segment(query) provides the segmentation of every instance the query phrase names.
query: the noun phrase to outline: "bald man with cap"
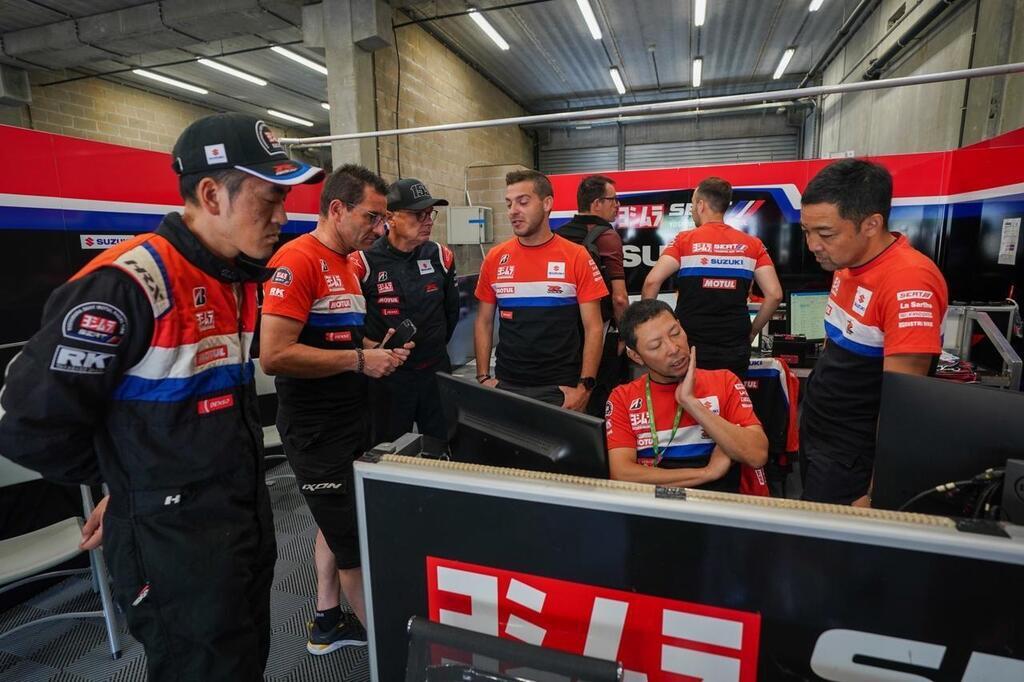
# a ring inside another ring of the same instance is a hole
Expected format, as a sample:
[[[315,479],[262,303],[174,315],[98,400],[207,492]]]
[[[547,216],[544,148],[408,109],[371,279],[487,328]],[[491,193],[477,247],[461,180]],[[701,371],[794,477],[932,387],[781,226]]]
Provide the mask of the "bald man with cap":
[[[129,630],[145,649],[149,681],[262,680],[270,642],[270,590],[276,554],[272,514],[264,481],[262,433],[250,351],[257,314],[256,286],[270,273],[252,261],[269,257],[287,218],[283,203],[292,185],[321,181],[322,170],[288,158],[265,122],[242,114],[217,114],[196,121],[183,132],[172,150],[184,211],[166,214],[154,232],[141,234],[100,254],[49,297],[40,329],[10,363],[0,402],[0,454],[59,483],[108,485],[110,490],[83,528],[83,549],[102,545],[112,578],[114,597],[127,617]]]

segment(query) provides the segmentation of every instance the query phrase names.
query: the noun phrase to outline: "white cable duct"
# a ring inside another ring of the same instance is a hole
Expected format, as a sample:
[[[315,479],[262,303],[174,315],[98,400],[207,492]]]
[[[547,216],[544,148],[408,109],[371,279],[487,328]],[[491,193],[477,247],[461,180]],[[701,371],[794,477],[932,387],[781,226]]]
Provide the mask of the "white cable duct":
[[[826,95],[846,93],[1009,74],[1024,72],[1024,62],[1006,64],[894,78],[764,92],[703,98],[568,112],[564,112],[434,125],[410,128],[350,133],[304,138],[280,138],[280,143],[300,147],[326,146],[335,141],[449,131],[502,126],[585,120],[631,115],[657,114],[703,108],[729,107],[744,104],[774,102]]]

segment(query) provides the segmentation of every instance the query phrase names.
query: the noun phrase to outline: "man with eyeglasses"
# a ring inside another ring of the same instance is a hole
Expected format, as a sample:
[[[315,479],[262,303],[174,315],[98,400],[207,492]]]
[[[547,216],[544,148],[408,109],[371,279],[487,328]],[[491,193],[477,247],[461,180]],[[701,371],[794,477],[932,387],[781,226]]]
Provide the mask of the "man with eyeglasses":
[[[369,249],[351,254],[349,258],[360,279],[367,305],[366,338],[381,342],[390,328],[396,328],[407,318],[416,326],[416,346],[406,363],[392,374],[379,380],[383,409],[373,411],[377,425],[375,439],[389,441],[411,431],[415,422],[420,434],[446,440],[446,428],[435,372],[451,372],[451,366],[446,347],[459,320],[459,294],[453,253],[446,247],[430,239],[438,206],[448,206],[448,200],[432,197],[426,186],[415,178],[406,178],[391,184],[387,196],[389,217],[387,234],[377,239]]]
[[[364,596],[357,531],[352,461],[369,447],[369,414],[366,377],[378,378],[393,373],[408,357],[413,344],[397,350],[376,349],[364,336],[365,302],[358,279],[348,259],[349,254],[369,247],[384,232],[387,186],[381,178],[362,166],[346,165],[333,172],[323,186],[316,229],[285,244],[268,263],[275,271],[265,286],[261,330],[261,364],[266,374],[275,375],[278,400],[277,425],[285,452],[307,504],[319,528],[314,549],[317,584],[316,618],[308,624],[307,650],[314,655],[326,654],[344,646],[366,644]],[[357,617],[340,613],[340,589]]]
[[[591,175],[582,180],[577,191],[578,214],[557,230],[559,235],[586,248],[599,269],[610,294],[601,300],[601,313],[605,328],[604,344],[595,386],[586,411],[594,416],[603,417],[607,398],[610,392],[619,382],[623,364],[623,350],[618,331],[618,323],[629,304],[624,272],[622,239],[612,224],[618,216],[619,207],[614,180],[604,175]]]

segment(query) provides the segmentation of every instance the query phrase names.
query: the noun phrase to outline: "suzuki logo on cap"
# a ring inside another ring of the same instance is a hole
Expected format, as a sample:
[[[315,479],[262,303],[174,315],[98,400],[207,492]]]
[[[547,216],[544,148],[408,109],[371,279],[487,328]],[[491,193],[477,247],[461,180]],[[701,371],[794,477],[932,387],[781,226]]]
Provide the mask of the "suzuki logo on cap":
[[[256,132],[258,141],[267,154],[272,155],[286,155],[277,139],[276,135],[263,120],[256,121]]]

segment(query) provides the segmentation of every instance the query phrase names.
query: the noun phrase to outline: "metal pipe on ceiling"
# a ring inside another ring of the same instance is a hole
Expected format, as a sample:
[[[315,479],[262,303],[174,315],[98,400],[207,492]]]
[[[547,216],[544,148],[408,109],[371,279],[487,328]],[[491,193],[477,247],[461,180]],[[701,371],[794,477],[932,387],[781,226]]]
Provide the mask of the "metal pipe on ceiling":
[[[281,138],[281,143],[299,147],[327,146],[333,141],[461,130],[490,127],[585,120],[634,115],[658,114],[704,108],[732,107],[738,105],[794,100],[808,97],[891,88],[1024,72],[1024,62],[1013,63],[894,78],[764,92],[622,106],[571,112],[564,112],[424,126],[410,128],[338,134],[305,138]]]
[[[730,115],[738,113],[761,111],[779,108],[788,108],[796,106],[810,106],[810,103],[788,102],[775,102],[724,108],[720,108],[705,110],[695,110],[679,112],[648,115],[628,116],[604,119],[589,120],[581,126],[592,127],[597,127],[622,124],[626,125],[697,117]],[[527,124],[522,127],[527,129],[546,128],[572,128],[582,125],[574,122],[565,122],[554,124]]]

